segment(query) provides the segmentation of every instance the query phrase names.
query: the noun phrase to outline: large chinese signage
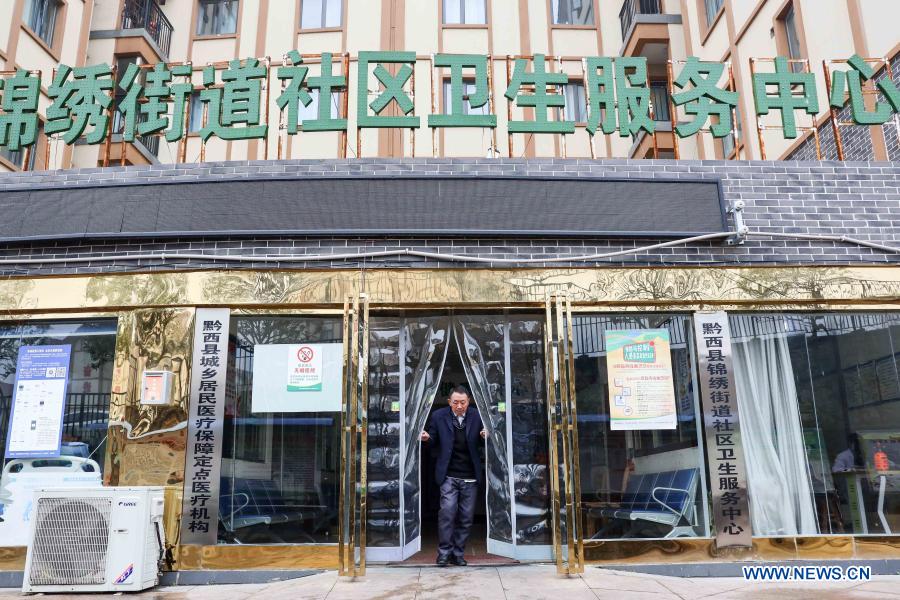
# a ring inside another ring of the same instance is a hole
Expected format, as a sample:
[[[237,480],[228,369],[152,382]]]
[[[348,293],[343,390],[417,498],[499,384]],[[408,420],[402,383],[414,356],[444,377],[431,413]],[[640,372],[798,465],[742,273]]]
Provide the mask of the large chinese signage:
[[[198,67],[187,64],[130,65],[118,74],[107,64],[55,68],[49,87],[44,132],[70,145],[80,139],[89,144],[107,143],[114,132],[127,142],[153,134],[171,142],[184,141],[192,124],[202,140],[267,140],[271,127],[289,136],[302,132],[344,131],[344,154],[350,112],[354,110],[357,135],[365,128],[428,128],[472,127],[498,130],[494,89],[503,90],[503,84],[495,85],[495,62],[505,64],[506,134],[570,134],[575,131],[578,108],[567,104],[564,87],[571,82],[559,56],[495,57],[473,54],[437,54],[423,59],[412,52],[362,51],[353,60],[358,65],[355,87],[350,76],[351,56],[326,53],[310,56],[291,50],[278,65],[267,59],[248,58]],[[626,137],[657,131],[655,114],[669,114],[674,133],[682,139],[705,131],[717,139],[737,134],[738,97],[730,64],[698,60],[669,61],[667,107],[654,106],[646,57],[584,57],[577,78],[584,87],[584,116],[586,133]],[[799,129],[816,132],[816,123],[798,128],[798,114],[815,117],[819,112],[817,81],[807,62],[779,58],[750,60],[753,101],[757,118],[773,114],[785,139],[797,138]],[[900,113],[900,91],[890,76],[877,76],[874,61],[856,56],[832,62],[834,69],[824,66],[826,88],[834,125],[836,109],[848,108],[854,124],[881,125]],[[41,72],[18,69],[0,82],[0,145],[14,152],[34,145],[38,139]],[[426,102],[417,102],[415,74],[425,61],[431,69],[430,90],[420,84],[419,94],[430,93],[431,114],[424,118],[418,112]],[[202,123],[191,123],[194,101],[202,108]],[[441,110],[436,103],[436,90],[446,90]],[[864,95],[878,96],[864,103]],[[355,107],[348,106],[355,92]]]

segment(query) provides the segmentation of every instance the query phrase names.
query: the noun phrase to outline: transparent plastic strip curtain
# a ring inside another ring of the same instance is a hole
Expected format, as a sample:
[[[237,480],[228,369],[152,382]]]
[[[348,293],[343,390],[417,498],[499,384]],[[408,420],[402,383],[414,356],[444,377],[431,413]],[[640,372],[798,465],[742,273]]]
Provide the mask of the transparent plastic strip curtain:
[[[505,340],[506,319],[487,316],[483,317],[458,317],[453,320],[456,342],[473,398],[488,434],[486,445],[487,463],[486,475],[487,489],[488,534],[490,539],[509,544],[514,544],[509,464],[507,448],[507,416],[505,358],[506,345]]]
[[[378,551],[370,552],[375,548],[394,548],[401,545],[401,523],[403,516],[401,501],[402,462],[401,458],[402,414],[400,407],[402,400],[405,365],[402,361],[401,340],[401,321],[400,317],[372,317],[369,327],[369,363],[368,438],[367,543],[371,558],[377,561]]]
[[[407,376],[407,386],[405,392],[405,417],[406,433],[403,473],[404,525],[403,546],[420,536],[420,499],[421,495],[420,474],[420,433],[424,428],[440,384],[452,333],[450,317],[435,317],[431,318],[405,319],[400,332],[404,339],[400,346],[407,350],[403,359]]]

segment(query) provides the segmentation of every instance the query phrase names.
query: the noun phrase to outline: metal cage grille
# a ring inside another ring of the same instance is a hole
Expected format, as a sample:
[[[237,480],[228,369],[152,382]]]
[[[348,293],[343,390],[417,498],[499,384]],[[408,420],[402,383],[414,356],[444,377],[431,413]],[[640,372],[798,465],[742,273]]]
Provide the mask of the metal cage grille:
[[[109,521],[112,502],[110,498],[39,498],[36,507],[36,525],[31,566],[28,576],[31,585],[55,585],[100,584],[105,583],[109,530]]]

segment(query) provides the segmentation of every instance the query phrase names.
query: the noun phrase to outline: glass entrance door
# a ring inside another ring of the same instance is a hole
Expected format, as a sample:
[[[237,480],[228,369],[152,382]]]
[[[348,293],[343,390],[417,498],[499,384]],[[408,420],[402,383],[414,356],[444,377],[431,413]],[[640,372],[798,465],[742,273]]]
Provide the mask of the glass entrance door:
[[[568,297],[561,295],[552,295],[546,301],[545,340],[547,369],[548,429],[550,433],[551,509],[552,516],[554,555],[559,573],[571,574],[584,572],[583,547],[583,534],[581,530],[580,479],[576,405],[575,400],[575,377],[571,306]]]
[[[401,561],[423,549],[423,519],[433,519],[423,502],[427,500],[428,472],[427,449],[424,456],[420,436],[433,405],[445,400],[440,390],[449,360],[462,369],[452,374],[454,384],[466,384],[489,435],[485,443],[486,486],[484,504],[488,553],[519,559],[550,559],[553,553],[549,504],[549,467],[543,327],[543,315],[486,314],[482,315],[406,315],[374,316],[369,323],[368,420],[368,539],[367,556],[374,561]]]
[[[343,323],[343,361],[341,435],[341,491],[339,507],[339,576],[365,576],[366,564],[367,511],[368,403],[369,304],[366,296],[362,294],[345,300]]]

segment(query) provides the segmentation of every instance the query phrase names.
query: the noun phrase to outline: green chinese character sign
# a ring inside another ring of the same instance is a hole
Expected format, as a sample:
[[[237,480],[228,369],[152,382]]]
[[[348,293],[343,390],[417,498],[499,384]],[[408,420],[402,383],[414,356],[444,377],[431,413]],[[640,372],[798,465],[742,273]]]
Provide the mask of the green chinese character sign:
[[[15,152],[24,147],[33,145],[37,141],[38,124],[39,118],[37,113],[40,93],[40,80],[38,76],[19,69],[13,76],[5,80],[0,81],[0,91],[2,91],[2,101],[0,101],[0,147],[6,147]]]
[[[860,125],[882,125],[892,118],[895,113],[900,112],[900,92],[894,82],[886,76],[877,81],[876,88],[887,102],[876,101],[872,110],[867,109],[864,100],[863,83],[874,78],[876,72],[859,55],[855,54],[846,62],[851,69],[847,71],[835,70],[833,74],[829,103],[833,108],[843,109],[845,93],[849,94],[850,108],[853,121]]]
[[[695,117],[690,123],[679,123],[675,128],[677,135],[682,138],[693,136],[705,127],[711,116],[716,116],[718,120],[709,127],[713,137],[722,138],[732,132],[733,126],[732,111],[737,108],[738,94],[721,88],[717,85],[726,66],[721,63],[703,62],[695,57],[689,57],[678,77],[674,80],[673,85],[683,91],[671,95],[672,103],[676,106],[683,106],[685,114]]]
[[[559,109],[565,107],[565,97],[559,93],[550,93],[551,86],[558,92],[560,87],[568,82],[568,74],[546,72],[545,55],[535,54],[532,63],[532,72],[527,72],[528,61],[524,59],[516,59],[513,73],[508,87],[504,95],[521,108],[534,108],[535,117],[534,121],[524,120],[510,120],[507,125],[509,133],[574,133],[575,122],[562,120],[551,121],[548,116],[548,109],[553,108]],[[520,93],[523,86],[533,89],[532,93]]]
[[[172,142],[186,139],[186,117],[190,111],[196,74],[205,120],[192,125],[204,143],[214,136],[224,140],[268,139],[268,102],[273,102],[284,119],[286,133],[348,130],[347,99],[350,93],[347,55],[337,66],[331,53],[321,53],[319,60],[307,61],[294,49],[271,73],[267,61],[251,58],[230,60],[225,68],[209,65],[195,73],[191,64],[130,65],[116,75],[107,64],[73,67],[61,64],[46,88],[46,133],[72,145],[80,139],[89,144],[106,142],[114,110],[118,113],[116,133],[125,141],[156,134]],[[587,133],[627,137],[656,131],[646,57],[593,57],[582,59]],[[420,128],[423,120],[415,111],[415,75],[422,62],[414,52],[363,52],[358,55],[355,119],[358,128]],[[426,116],[425,122],[429,128],[458,127],[496,128],[499,122],[493,106],[492,57],[478,54],[440,54],[433,56],[430,78],[431,93],[443,92],[442,110]],[[706,130],[718,139],[729,135],[734,128],[733,118],[739,99],[730,76],[723,81],[726,65],[690,57],[672,82],[671,99],[675,135],[684,139]],[[546,55],[536,54],[533,59],[519,58],[507,62],[509,83],[503,93],[509,104],[532,116],[508,120],[508,133],[573,134],[577,124],[566,115],[569,75],[548,65]],[[848,109],[856,125],[881,126],[900,113],[900,91],[884,67],[855,55],[834,72],[827,91],[830,109]],[[754,105],[758,117],[776,113],[785,139],[798,137],[797,112],[816,117],[820,109],[815,74],[795,69],[786,57],[775,57],[773,72],[750,71]],[[39,74],[19,68],[0,81],[0,146],[16,151],[36,144],[40,124],[41,86]],[[269,97],[270,79],[282,88],[276,97]],[[302,107],[317,106],[312,115],[301,122]],[[344,94],[341,111],[334,109]]]
[[[419,128],[419,117],[410,115],[414,109],[414,103],[403,87],[412,77],[417,55],[413,52],[367,52],[359,52],[358,63],[357,111],[357,127],[362,128]],[[373,74],[379,84],[383,87],[372,102],[368,102],[369,64],[376,64]],[[399,108],[401,116],[382,116],[381,113],[392,103]],[[384,65],[399,65],[394,75]]]
[[[774,59],[775,73],[754,73],[752,82],[756,112],[758,116],[764,116],[774,109],[780,112],[783,134],[786,139],[796,139],[797,133],[795,110],[801,110],[814,117],[819,111],[816,82],[813,74],[808,72],[796,72],[791,69],[787,57],[778,57]],[[769,87],[775,87],[774,93],[769,92]]]

